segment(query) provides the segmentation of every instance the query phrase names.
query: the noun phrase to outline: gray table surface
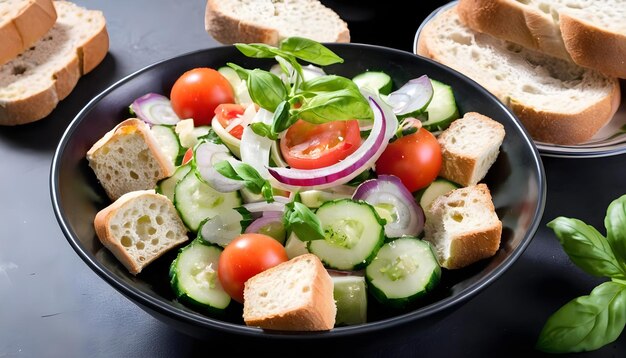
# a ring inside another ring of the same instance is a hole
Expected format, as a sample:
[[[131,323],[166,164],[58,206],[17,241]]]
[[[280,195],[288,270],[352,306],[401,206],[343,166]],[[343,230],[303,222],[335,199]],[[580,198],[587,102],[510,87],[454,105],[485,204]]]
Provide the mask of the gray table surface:
[[[0,240],[0,357],[137,357],[216,356],[218,348],[228,356],[285,355],[466,357],[541,356],[532,348],[545,319],[564,303],[575,297],[586,294],[602,280],[590,277],[571,263],[546,223],[559,215],[576,217],[604,231],[603,222],[606,208],[611,201],[626,192],[626,155],[587,159],[543,158],[548,182],[547,201],[542,222],[532,242],[516,263],[494,283],[467,303],[427,329],[412,330],[410,326],[380,334],[379,338],[366,341],[354,339],[337,342],[335,347],[307,342],[248,341],[240,337],[199,341],[177,331],[146,313],[94,274],[72,249],[59,228],[51,206],[49,183],[51,159],[64,129],[89,100],[117,80],[149,64],[187,52],[217,45],[203,28],[204,1],[148,1],[115,1],[75,0],[79,5],[104,11],[110,36],[110,51],[102,64],[80,80],[76,89],[46,118],[30,125],[0,128]],[[326,1],[350,22],[353,42],[373,43],[411,51],[413,36],[421,20],[442,2],[432,2],[420,13],[396,10],[405,5],[400,1],[374,2]],[[624,357],[626,353],[626,331],[617,341],[597,351],[575,355],[581,357]]]

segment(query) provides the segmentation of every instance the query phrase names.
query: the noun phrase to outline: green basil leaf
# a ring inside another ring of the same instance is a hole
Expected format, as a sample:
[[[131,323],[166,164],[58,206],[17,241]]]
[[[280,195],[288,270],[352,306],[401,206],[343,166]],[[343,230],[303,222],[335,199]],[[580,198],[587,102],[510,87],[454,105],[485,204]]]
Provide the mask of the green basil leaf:
[[[240,78],[243,80],[247,80],[249,76],[249,74],[248,76],[250,70],[244,68],[236,64],[232,63],[228,62],[230,63],[227,63],[227,66],[235,70]]]
[[[272,132],[272,129],[270,125],[260,122],[250,123],[250,127],[254,133],[261,136],[266,137],[270,139],[274,140],[278,139],[276,134]]]
[[[340,76],[336,75],[325,75],[323,76],[317,77],[306,81],[301,84],[300,90],[304,92],[315,93],[323,92],[338,91],[344,89],[350,89],[358,91],[358,87],[352,80],[345,77]]]
[[[614,341],[618,338],[626,324],[626,285],[613,282],[604,282],[597,287],[587,296],[582,296],[567,303],[553,314],[547,321],[540,334],[536,345],[537,349],[547,352],[556,353],[576,352],[594,350]]]
[[[245,187],[255,194],[263,193],[266,200],[273,201],[273,194],[269,182],[259,175],[255,168],[248,164],[244,163],[232,163],[226,160],[224,160],[214,164],[214,167],[219,173],[228,178],[235,180],[243,181]],[[270,189],[268,193],[267,186]]]
[[[294,111],[294,115],[309,122],[318,124],[325,123],[337,120],[364,119],[373,119],[373,112],[366,99],[358,91],[347,89],[337,91],[329,92],[322,92],[311,98],[306,100],[301,107]]]
[[[303,74],[302,66],[298,62],[296,58],[287,54],[283,54],[281,55],[277,55],[275,58],[288,79],[288,82],[292,82],[295,88],[297,88],[302,80]],[[291,72],[295,71],[295,75]]]
[[[298,37],[289,37],[280,42],[279,49],[303,60],[317,65],[324,66],[337,63],[343,63],[343,59],[330,50],[328,48],[317,42],[306,38]]]
[[[280,133],[285,130],[290,126],[290,118],[289,114],[290,106],[289,102],[284,101],[279,104],[274,113],[271,129],[272,134],[276,134]]]
[[[275,56],[274,47],[264,44],[256,43],[250,44],[240,43],[236,43],[235,46],[241,53],[248,57],[255,58],[272,58]]]
[[[603,236],[594,228],[577,219],[559,217],[546,224],[554,231],[565,251],[576,265],[588,273],[595,276],[601,276],[616,278],[626,278],[626,272],[616,258],[607,239]]]
[[[216,144],[224,144],[222,140],[212,128],[209,128],[208,133],[199,137],[198,138],[199,142],[201,140],[206,140],[209,142]]]
[[[283,222],[286,229],[295,232],[295,233],[301,241],[322,240],[325,238],[319,218],[308,207],[301,203],[296,201],[294,201],[287,204],[283,218]]]
[[[609,242],[617,259],[622,263],[622,269],[626,263],[626,195],[624,195],[619,198],[614,200],[608,207],[606,216],[604,221],[607,233],[607,239]]]
[[[279,77],[270,72],[258,69],[255,69],[248,72],[247,86],[252,100],[261,107],[273,113],[279,104],[287,99],[287,91],[283,83]]]
[[[213,165],[214,168],[222,175],[230,179],[237,180],[241,180],[241,179],[238,175],[229,161],[225,160],[223,160]]]

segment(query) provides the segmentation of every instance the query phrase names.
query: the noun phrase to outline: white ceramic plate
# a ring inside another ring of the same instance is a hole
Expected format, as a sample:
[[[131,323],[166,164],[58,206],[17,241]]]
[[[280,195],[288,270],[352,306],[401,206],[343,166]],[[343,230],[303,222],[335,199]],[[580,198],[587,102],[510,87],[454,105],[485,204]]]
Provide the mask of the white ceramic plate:
[[[535,141],[537,148],[542,156],[580,158],[601,157],[621,154],[626,153],[626,81],[622,80],[621,84],[622,94],[622,99],[620,107],[610,122],[605,125],[595,136],[588,141],[584,143],[573,145],[560,145]],[[419,27],[414,37],[413,52],[416,53],[418,40],[422,29],[426,23],[432,19],[439,11],[443,11],[455,5],[458,1],[453,1],[435,10],[428,16],[425,19]]]

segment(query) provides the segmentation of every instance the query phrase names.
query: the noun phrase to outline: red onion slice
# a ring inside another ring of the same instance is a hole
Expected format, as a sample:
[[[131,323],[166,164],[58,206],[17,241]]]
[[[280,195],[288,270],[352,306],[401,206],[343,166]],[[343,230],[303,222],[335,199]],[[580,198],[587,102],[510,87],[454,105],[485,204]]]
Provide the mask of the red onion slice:
[[[169,98],[156,93],[149,93],[134,100],[130,106],[130,107],[137,117],[147,123],[153,125],[174,125],[180,121],[181,119],[177,116],[172,107]]]
[[[223,193],[230,192],[242,189],[244,186],[242,181],[234,180],[226,177],[219,173],[213,166],[215,164],[223,160],[237,161],[230,153],[230,152],[226,146],[221,144],[217,144],[205,141],[199,144],[196,148],[194,154],[194,158],[197,172],[200,174],[201,179],[217,191]]]
[[[432,84],[427,75],[423,75],[420,77],[409,81],[402,86],[402,87],[388,95],[386,101],[393,109],[394,113],[399,115],[404,114],[408,114],[425,109],[431,100],[433,95],[433,89]]]
[[[394,134],[397,127],[397,118],[386,105],[382,105],[370,94],[369,103],[374,113],[374,123],[369,136],[354,153],[338,163],[321,169],[311,170],[284,168],[268,168],[269,174],[277,180],[277,185],[287,190],[298,190],[304,187],[308,189],[323,189],[346,183],[358,175],[364,170],[373,166],[386,147],[389,141]]]
[[[399,178],[392,175],[379,175],[377,179],[371,179],[359,184],[352,198],[358,200],[363,200],[374,206],[379,211],[389,211],[390,215],[384,228],[386,236],[391,238],[398,237],[405,235],[416,236],[423,230],[424,224],[424,213],[422,209],[416,202],[410,191],[404,186]]]

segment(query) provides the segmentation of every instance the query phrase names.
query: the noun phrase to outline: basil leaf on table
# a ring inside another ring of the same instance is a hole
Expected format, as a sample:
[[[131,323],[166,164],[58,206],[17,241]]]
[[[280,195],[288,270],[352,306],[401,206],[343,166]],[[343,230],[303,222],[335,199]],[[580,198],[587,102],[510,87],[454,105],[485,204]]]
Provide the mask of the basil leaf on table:
[[[343,59],[326,47],[319,43],[309,39],[298,37],[292,37],[282,40],[279,46],[280,50],[284,51],[300,59],[317,65],[324,66],[339,63],[343,63]]]
[[[587,296],[583,296],[570,301],[549,317],[540,333],[536,346],[539,350],[554,353],[577,352],[597,349],[616,340],[623,331],[626,323],[626,195],[623,195],[609,205],[605,219],[605,226],[607,230],[607,237],[602,236],[596,229],[577,219],[559,217],[551,221],[548,226],[553,229],[565,251],[573,262],[588,273],[597,276],[611,277],[611,281],[600,284]]]
[[[577,219],[559,217],[548,223],[547,226],[553,229],[565,251],[573,262],[580,268],[586,272],[594,276],[603,277],[626,278],[626,272],[615,256],[607,239],[603,236],[594,228]]]
[[[590,295],[577,298],[564,305],[551,316],[541,331],[537,346],[542,351],[554,353],[576,352],[594,350],[614,341],[618,338],[626,324],[626,285],[613,282],[606,282],[601,284],[592,291]]]
[[[283,218],[283,222],[286,229],[294,232],[301,241],[322,240],[325,238],[319,218],[305,205],[297,201],[293,201],[287,204]]]

